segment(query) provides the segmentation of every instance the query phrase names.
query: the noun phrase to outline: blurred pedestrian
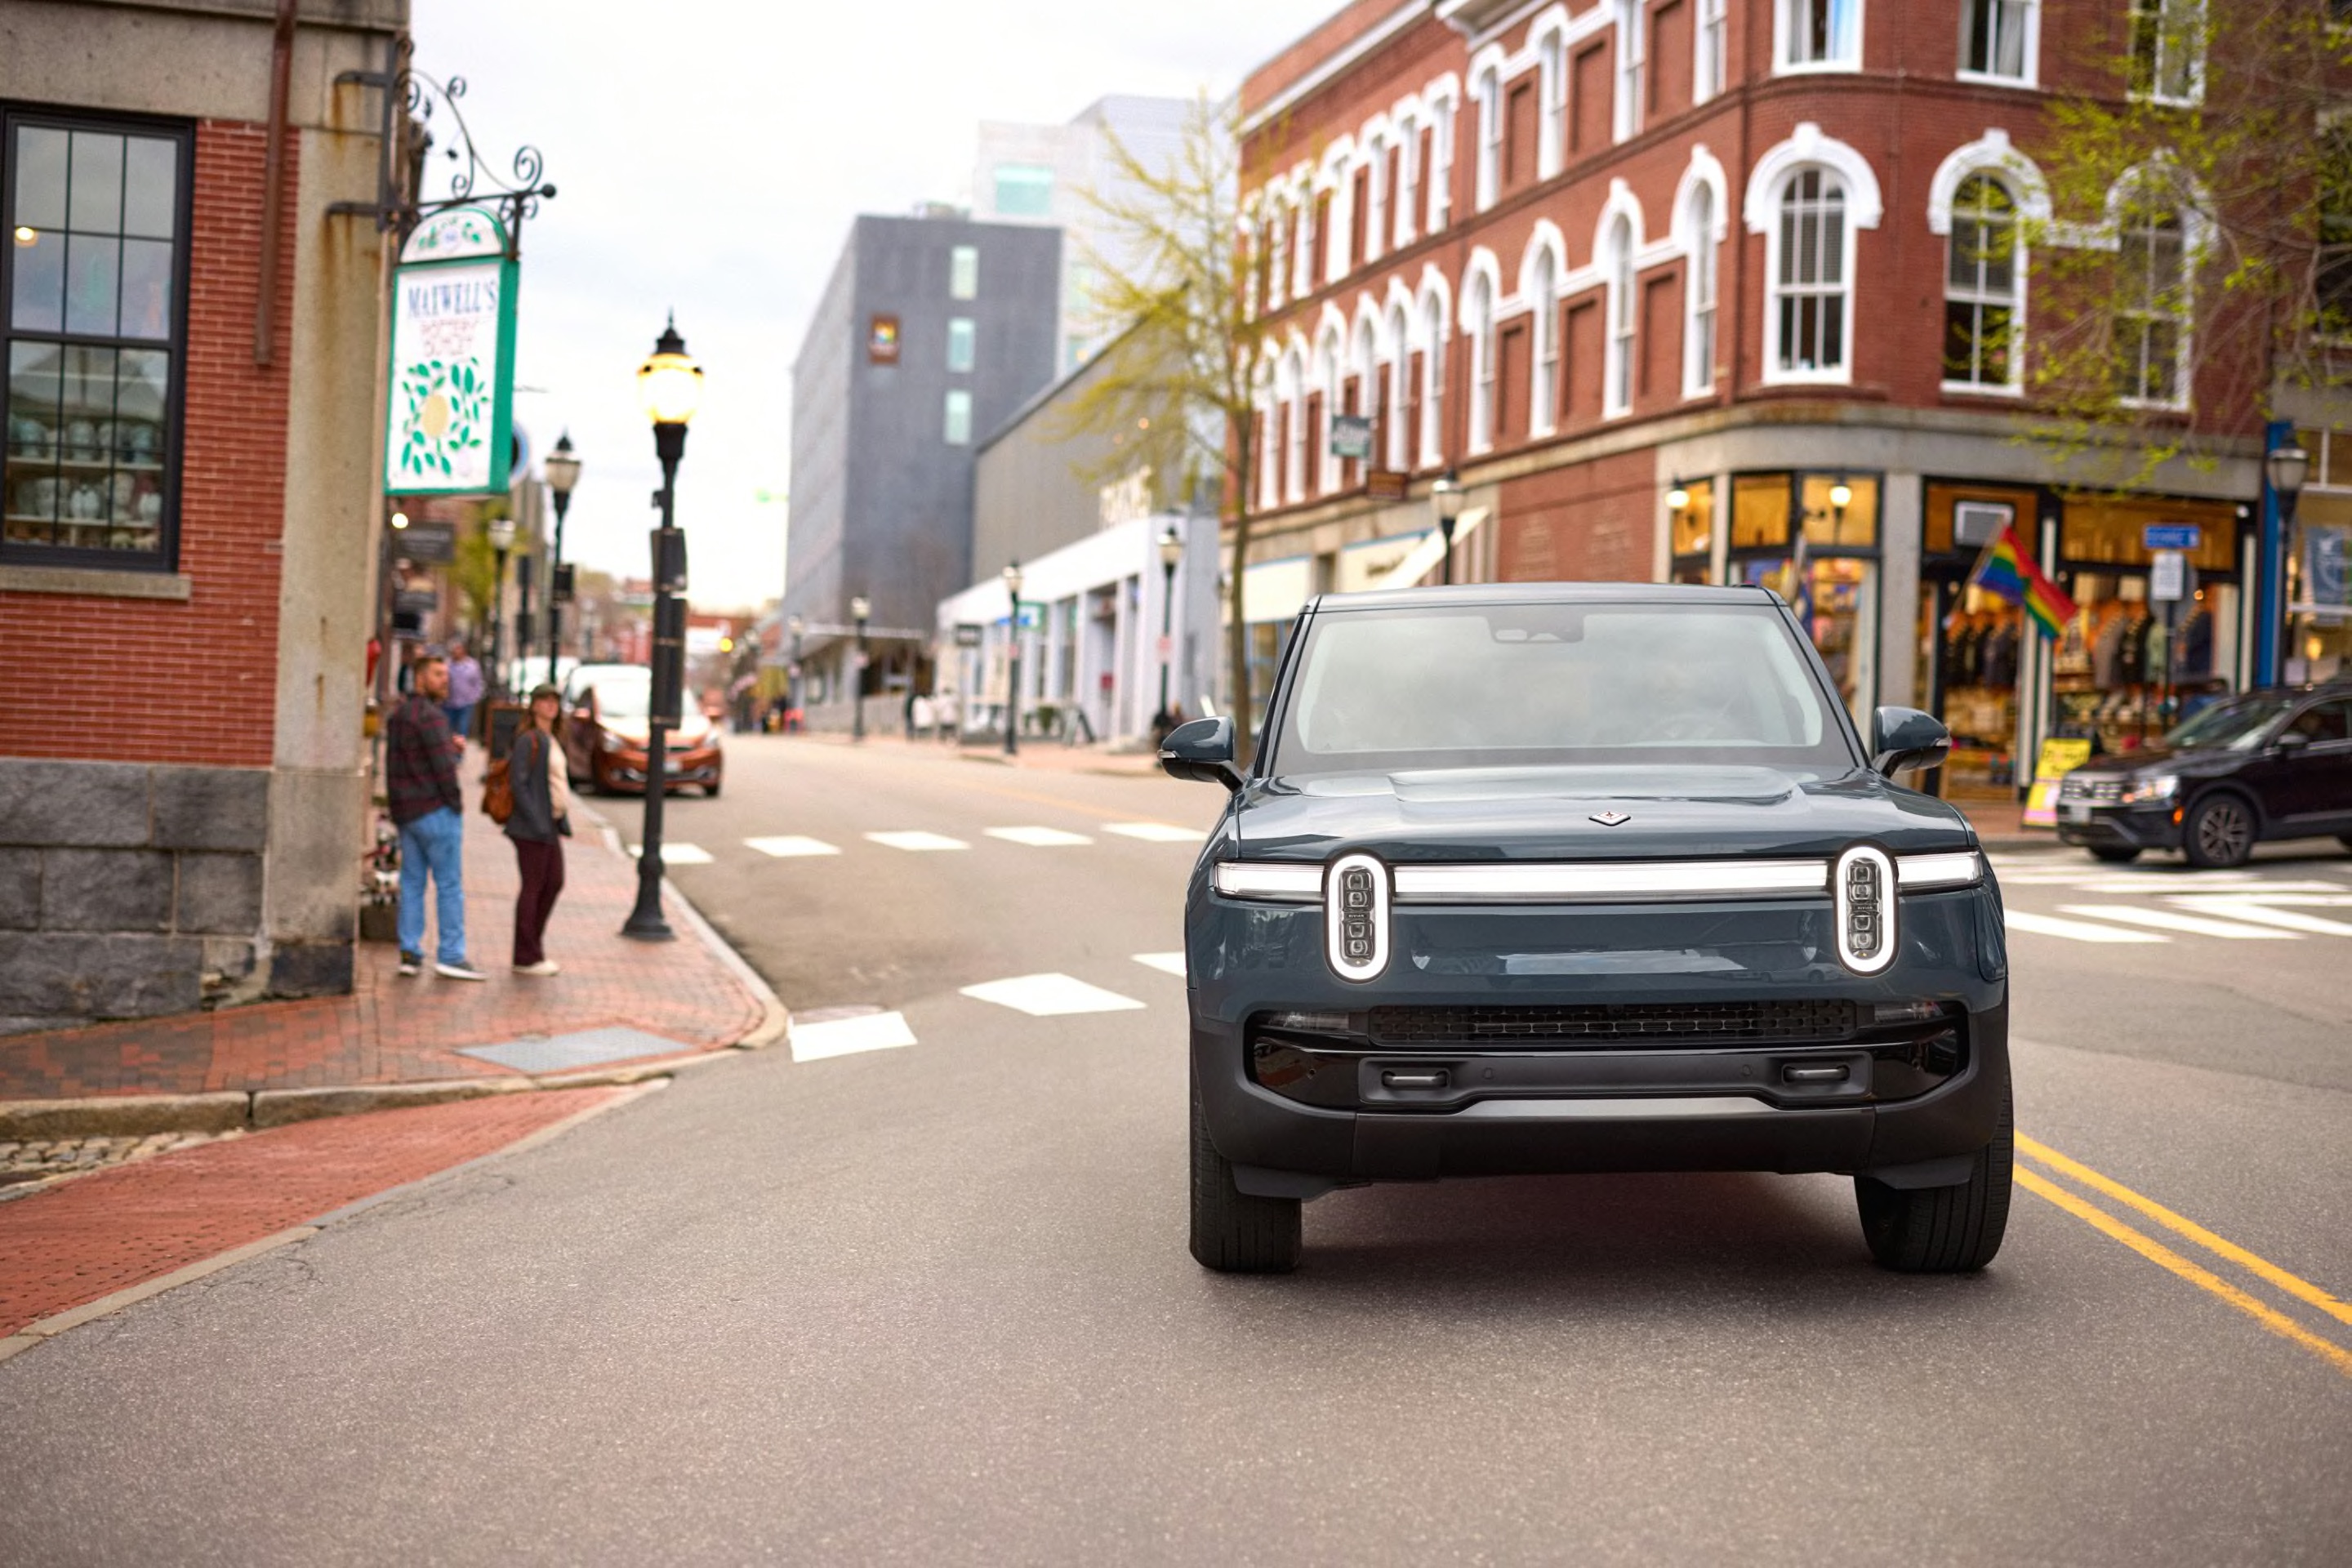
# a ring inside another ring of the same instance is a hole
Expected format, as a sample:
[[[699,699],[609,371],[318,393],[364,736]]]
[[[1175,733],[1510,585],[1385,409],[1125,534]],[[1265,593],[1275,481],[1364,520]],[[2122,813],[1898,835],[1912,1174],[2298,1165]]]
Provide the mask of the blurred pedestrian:
[[[570,794],[564,750],[554,735],[562,701],[556,687],[542,684],[532,691],[524,726],[517,732],[509,753],[509,778],[515,807],[504,828],[516,851],[521,887],[515,906],[513,963],[518,974],[554,975],[561,966],[543,952],[543,931],[566,879],[562,840],[572,833],[568,818]]]
[[[397,925],[402,975],[415,975],[421,972],[427,878],[436,890],[436,973],[455,979],[479,980],[487,977],[467,963],[462,870],[463,810],[457,767],[461,746],[450,729],[445,708],[449,693],[449,668],[446,660],[430,654],[417,662],[413,672],[414,689],[392,712],[386,729],[385,784],[389,811],[400,835],[401,891]]]
[[[471,717],[485,692],[485,678],[481,668],[462,641],[452,645],[448,667],[448,695],[444,703],[451,731],[462,740],[469,736]]]

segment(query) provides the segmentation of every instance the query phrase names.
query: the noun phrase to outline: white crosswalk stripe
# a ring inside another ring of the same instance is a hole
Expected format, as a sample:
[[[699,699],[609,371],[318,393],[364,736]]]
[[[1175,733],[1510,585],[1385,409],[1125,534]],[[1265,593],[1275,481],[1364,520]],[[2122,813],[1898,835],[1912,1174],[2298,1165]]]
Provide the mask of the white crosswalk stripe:
[[[835,846],[805,836],[776,836],[743,839],[745,846],[763,855],[780,858],[829,856],[838,856],[842,851]]]
[[[1009,842],[1037,847],[1078,847],[1092,845],[1093,840],[1086,836],[1047,826],[1011,826],[1007,827],[991,827],[984,830],[987,836]]]
[[[2299,941],[2294,932],[2237,922],[2227,921],[2170,910],[2115,904],[2084,905],[2062,905],[2063,913],[2156,929],[2230,940]]]
[[[901,1013],[876,1011],[845,1016],[819,1017],[810,1022],[795,1021],[789,1035],[793,1061],[804,1062],[864,1052],[913,1046],[918,1042]]]
[[[1107,824],[1104,830],[1108,833],[1149,842],[1200,844],[1206,836],[1202,831],[1154,822]]]
[[[934,852],[969,849],[970,846],[964,841],[927,831],[908,830],[904,831],[869,832],[864,835],[866,839],[887,847],[911,852]]]
[[[2173,899],[2175,905],[2199,913],[2279,927],[2284,930],[2317,935],[2352,937],[2352,925],[2294,910],[2273,907],[2268,901],[2249,898],[2205,895]]]
[[[1185,955],[1181,951],[1173,952],[1142,953],[1132,955],[1136,963],[1183,979],[1187,973]]]
[[[1037,1016],[1051,1016],[1142,1009],[1146,1004],[1061,973],[1045,973],[961,987],[961,994]]]
[[[714,863],[714,858],[710,853],[693,843],[665,843],[661,849],[664,867],[691,865],[707,865]],[[642,858],[642,845],[631,845],[628,852],[634,858]]]
[[[2088,942],[2115,944],[2167,942],[2171,939],[2147,931],[2117,928],[2083,921],[2067,920],[2013,910],[2005,911],[2005,923],[2008,931]]]

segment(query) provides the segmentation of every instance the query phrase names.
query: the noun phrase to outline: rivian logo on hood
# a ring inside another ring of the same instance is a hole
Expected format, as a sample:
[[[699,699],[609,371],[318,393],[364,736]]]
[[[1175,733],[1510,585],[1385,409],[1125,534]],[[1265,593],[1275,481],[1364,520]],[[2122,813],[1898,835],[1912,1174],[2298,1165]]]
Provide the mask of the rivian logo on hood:
[[[1604,826],[1612,827],[1623,825],[1631,820],[1631,815],[1612,809],[1609,809],[1591,815],[1589,820]]]

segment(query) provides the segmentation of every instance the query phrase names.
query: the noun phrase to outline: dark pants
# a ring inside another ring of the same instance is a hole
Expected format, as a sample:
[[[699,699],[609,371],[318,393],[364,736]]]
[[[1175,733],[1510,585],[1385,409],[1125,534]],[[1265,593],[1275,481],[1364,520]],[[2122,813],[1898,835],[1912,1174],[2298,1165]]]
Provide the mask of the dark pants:
[[[517,838],[512,841],[517,856],[521,883],[515,908],[513,962],[517,966],[533,965],[544,960],[542,942],[545,928],[566,879],[564,859],[561,838],[541,842]]]

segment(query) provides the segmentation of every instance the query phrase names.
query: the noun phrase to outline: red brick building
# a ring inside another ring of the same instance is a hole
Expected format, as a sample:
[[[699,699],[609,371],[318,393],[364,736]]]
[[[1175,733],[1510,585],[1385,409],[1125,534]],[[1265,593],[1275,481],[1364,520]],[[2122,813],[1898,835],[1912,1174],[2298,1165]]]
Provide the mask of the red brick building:
[[[1460,579],[1599,578],[1763,583],[1796,597],[1800,534],[1815,637],[1853,709],[1911,702],[1940,711],[1960,738],[1948,785],[2002,794],[2053,723],[2129,729],[2151,718],[2160,652],[2149,652],[2147,521],[2198,524],[2201,594],[2174,643],[2183,675],[2241,682],[2251,660],[2252,508],[2260,496],[2261,426],[2237,410],[2233,454],[2209,473],[2168,466],[2158,494],[2095,495],[2031,441],[2020,370],[2035,331],[2020,219],[2049,216],[2047,184],[2031,158],[2060,61],[2123,58],[2134,0],[1358,0],[1251,75],[1244,87],[1244,206],[1272,363],[1261,400],[1259,515],[1245,598],[1264,659],[1307,593],[1397,584],[1435,568],[1427,485],[1451,468],[1468,493],[1454,559]],[[2005,521],[2069,584],[2085,616],[2051,645],[1965,583],[1979,551]],[[2193,321],[2134,321],[2147,401],[2204,420],[2181,344]],[[2084,232],[2071,237],[2178,266],[2180,227]],[[1370,462],[1328,455],[1335,414],[1375,417]],[[2200,77],[2192,62],[2162,61],[2152,91]],[[1403,500],[1373,499],[1403,474]]]
[[[183,1010],[209,1002],[349,989],[359,860],[368,806],[364,668],[379,522],[383,247],[372,219],[331,208],[378,202],[383,94],[345,73],[387,71],[407,27],[406,0],[73,3],[0,3],[0,184],[10,237],[0,247],[0,363],[5,363],[5,467],[0,480],[0,1030]]]

